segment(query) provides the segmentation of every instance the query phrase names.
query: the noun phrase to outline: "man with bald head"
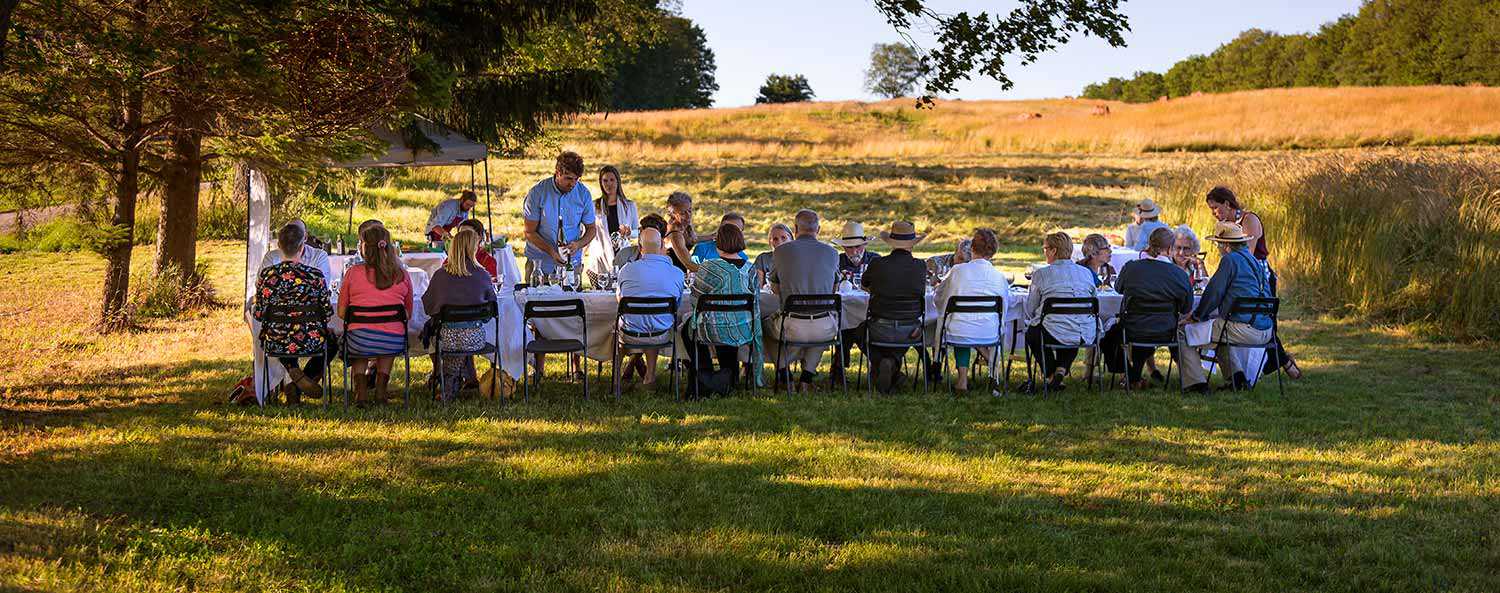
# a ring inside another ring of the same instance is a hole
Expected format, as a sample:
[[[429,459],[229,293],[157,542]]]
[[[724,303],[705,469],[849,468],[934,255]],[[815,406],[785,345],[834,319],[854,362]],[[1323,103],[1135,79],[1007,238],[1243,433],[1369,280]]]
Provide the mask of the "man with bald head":
[[[624,265],[619,272],[617,297],[671,297],[681,301],[684,288],[684,273],[672,264],[671,259],[664,254],[662,236],[657,229],[646,227],[641,230],[638,238],[639,258]],[[673,327],[673,314],[655,315],[625,315],[618,321],[622,342],[626,344],[638,343],[643,344],[660,343],[671,337],[667,335]],[[655,381],[657,350],[647,350],[642,386],[651,387]]]

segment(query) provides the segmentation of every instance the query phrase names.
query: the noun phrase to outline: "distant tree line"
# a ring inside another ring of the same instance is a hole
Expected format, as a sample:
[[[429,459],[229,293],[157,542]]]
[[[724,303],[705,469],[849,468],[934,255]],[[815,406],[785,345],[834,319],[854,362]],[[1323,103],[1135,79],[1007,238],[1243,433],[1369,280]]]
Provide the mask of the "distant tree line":
[[[1179,62],[1165,73],[1139,72],[1129,79],[1116,77],[1084,88],[1085,98],[1137,102],[1190,95],[1195,92],[1216,93],[1269,88],[1305,87],[1500,84],[1500,4],[1492,0],[1367,0],[1357,12],[1322,26],[1317,33],[1285,35],[1252,28],[1208,55],[1196,55]]]

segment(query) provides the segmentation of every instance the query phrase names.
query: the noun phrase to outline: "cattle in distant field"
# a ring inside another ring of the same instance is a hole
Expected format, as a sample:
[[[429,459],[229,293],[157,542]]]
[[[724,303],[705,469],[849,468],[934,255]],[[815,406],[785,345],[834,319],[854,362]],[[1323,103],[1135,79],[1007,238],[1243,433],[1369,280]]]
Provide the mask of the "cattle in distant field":
[[[1195,91],[1189,96],[1194,97],[1200,97],[1204,95],[1204,91]]]
[[[1169,101],[1169,97],[1165,95],[1159,97],[1155,100],[1158,102],[1165,102]]]
[[[1092,110],[1091,115],[1096,116],[1107,116],[1111,114],[1110,106],[1104,105],[1095,105]]]
[[[1021,113],[1016,115],[1015,119],[1019,121],[1024,121],[1036,119],[1040,119],[1043,117],[1041,113],[1031,112]]]

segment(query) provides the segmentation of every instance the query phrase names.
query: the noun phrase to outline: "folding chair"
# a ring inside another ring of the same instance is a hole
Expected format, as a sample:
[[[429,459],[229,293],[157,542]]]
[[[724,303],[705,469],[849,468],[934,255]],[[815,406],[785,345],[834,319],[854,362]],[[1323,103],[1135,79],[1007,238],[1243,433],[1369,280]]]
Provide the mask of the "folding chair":
[[[783,338],[778,349],[777,371],[782,369],[787,347],[804,348],[842,347],[842,304],[841,295],[835,294],[789,295],[783,305],[780,315],[779,337]],[[794,342],[785,340],[785,326],[787,317],[808,320],[818,319],[830,315],[835,319],[835,326],[832,338],[827,340],[807,342]],[[787,386],[788,396],[792,393],[792,380],[788,377]],[[847,395],[847,377],[844,377],[842,383],[844,394]],[[830,373],[829,388],[833,390],[833,379]],[[807,372],[804,366],[800,371]]]
[[[946,376],[949,349],[963,347],[974,349],[975,358],[971,358],[970,368],[971,374],[981,348],[994,348],[988,359],[988,381],[995,382],[996,363],[1004,353],[1004,340],[1003,327],[1005,296],[953,296],[945,303],[939,329],[939,355],[942,372]],[[992,342],[955,342],[949,339],[947,331],[952,315],[960,313],[994,314],[996,319],[996,340]],[[1008,392],[1008,362],[1007,364],[1007,380],[1002,383],[1003,394]],[[950,392],[956,394],[956,384],[950,383]]]
[[[444,356],[482,356],[494,353],[496,358],[490,359],[489,368],[493,374],[497,366],[499,337],[498,302],[492,301],[485,303],[464,306],[456,305],[444,305],[434,318],[436,324],[436,353],[438,366],[439,380],[436,388],[442,390],[442,400],[446,403],[451,401],[446,390],[443,386],[447,380],[444,368]],[[478,348],[473,350],[447,352],[443,350],[442,333],[447,325],[459,323],[484,322],[494,320],[494,338],[492,343],[483,344]],[[439,394],[433,393],[434,398]]]
[[[1175,318],[1177,313],[1176,304],[1165,301],[1136,301],[1129,299],[1124,299],[1118,319],[1122,324],[1127,317],[1136,315],[1167,314]],[[1153,354],[1160,348],[1176,348],[1178,344],[1177,340],[1170,341],[1132,340],[1127,330],[1122,325],[1122,345],[1126,372],[1125,391],[1129,393],[1132,389],[1128,373],[1132,363],[1133,351],[1136,347],[1152,349]],[[1169,384],[1175,360],[1175,356],[1169,359],[1169,365],[1164,380],[1164,385]],[[1112,372],[1110,378],[1112,389],[1116,376]],[[1175,325],[1170,331],[1175,335],[1176,329]]]
[[[612,372],[612,392],[617,399],[620,395],[620,380],[619,357],[620,353],[630,354],[653,350],[669,349],[670,354],[667,360],[674,361],[676,352],[675,347],[678,324],[676,317],[678,302],[674,297],[622,297],[619,301],[617,311],[619,318],[616,323],[611,360]],[[635,332],[624,327],[624,319],[626,315],[668,315],[673,319],[669,329],[653,332]],[[668,367],[671,374],[671,384],[674,397],[679,397],[676,366],[670,363]],[[660,338],[660,342],[627,344],[624,340],[626,336],[637,338]]]
[[[581,327],[581,339],[533,339],[526,342],[523,349],[526,354],[579,353],[585,352],[587,343],[587,323],[584,302],[580,299],[569,299],[565,300],[531,300],[526,302],[523,312],[523,322],[528,326],[533,326],[532,321],[536,319],[577,318]],[[531,361],[529,355],[527,360],[523,361],[523,399],[529,402],[529,380]],[[588,373],[585,372],[583,381],[584,389],[584,400],[589,399]],[[544,368],[538,371],[538,382],[544,375]]]
[[[261,319],[261,331],[257,337],[263,353],[262,368],[262,377],[269,377],[270,359],[275,358],[303,358],[311,354],[320,357],[326,357],[332,336],[325,330],[324,348],[311,353],[307,352],[293,353],[274,351],[266,340],[265,329],[267,323],[305,323],[310,319],[320,319],[321,325],[326,328],[327,318],[322,316],[322,308],[316,305],[300,306],[292,306],[272,303],[268,305]],[[328,388],[328,370],[326,366],[319,380],[322,401],[325,408],[329,405]],[[266,384],[267,393],[266,399],[270,398],[274,390],[279,390],[280,384],[273,386]]]
[[[1094,353],[1095,364],[1102,363],[1102,357],[1097,356],[1102,335],[1102,323],[1098,317],[1099,303],[1097,297],[1055,297],[1043,300],[1039,323],[1043,325],[1049,316],[1090,316],[1095,326],[1095,335],[1093,341],[1082,341],[1076,344],[1049,344],[1043,339],[1040,366],[1044,373],[1047,368],[1047,354],[1056,350],[1077,349],[1088,350]],[[1028,375],[1034,390],[1035,382],[1032,373],[1030,349],[1027,347],[1027,361]],[[1051,377],[1043,377],[1043,397],[1049,397]],[[1095,372],[1090,374],[1088,386],[1093,387]],[[1100,391],[1103,392],[1103,382],[1100,380]]]
[[[700,294],[697,299],[692,316],[692,327],[697,328],[693,338],[695,343],[708,346],[739,347],[744,344],[727,344],[710,339],[704,330],[701,315],[710,312],[735,313],[744,313],[754,317],[758,311],[758,297],[754,294]],[[755,392],[758,377],[751,376],[749,385],[751,392]],[[692,388],[695,399],[699,396],[698,381],[694,380]],[[731,370],[737,374],[740,370],[736,368]],[[696,359],[698,353],[694,352],[692,356]]]
[[[1228,355],[1226,348],[1271,349],[1276,351],[1276,371],[1279,395],[1284,396],[1284,381],[1282,377],[1282,362],[1279,349],[1275,348],[1278,343],[1279,321],[1279,297],[1240,297],[1233,299],[1224,318],[1226,319],[1241,315],[1250,315],[1252,319],[1259,316],[1268,316],[1272,322],[1272,331],[1268,342],[1261,344],[1238,343],[1229,341],[1227,323],[1221,325],[1220,335],[1215,342],[1214,357],[1208,359],[1211,361],[1207,376],[1211,379],[1219,357]],[[1212,393],[1212,380],[1209,384],[1210,394]]]
[[[908,299],[893,299],[886,301],[898,315],[905,314],[905,317],[894,316],[884,317],[876,311],[870,310],[867,316],[867,323],[881,319],[897,322],[916,323],[919,329],[918,338],[914,341],[876,341],[871,339],[868,325],[865,333],[859,369],[862,382],[868,379],[867,394],[873,394],[873,385],[877,366],[872,358],[868,377],[864,372],[865,360],[870,358],[871,348],[914,348],[918,351],[919,365],[923,366],[921,373],[923,394],[929,391],[925,365],[928,358],[925,336],[925,323],[926,301],[923,297]],[[902,357],[902,372],[905,373],[906,359]]]
[[[405,306],[394,304],[378,306],[360,306],[350,305],[346,306],[345,330],[341,344],[341,361],[343,365],[343,383],[345,408],[350,404],[350,370],[349,361],[351,357],[348,328],[355,324],[399,322],[402,326],[402,348],[400,353],[403,357],[405,369],[405,384],[403,396],[403,406],[408,406],[410,393],[410,359],[409,355],[410,345],[407,336],[407,314]],[[388,355],[354,352],[352,358],[363,358]],[[362,376],[356,380],[365,380]]]

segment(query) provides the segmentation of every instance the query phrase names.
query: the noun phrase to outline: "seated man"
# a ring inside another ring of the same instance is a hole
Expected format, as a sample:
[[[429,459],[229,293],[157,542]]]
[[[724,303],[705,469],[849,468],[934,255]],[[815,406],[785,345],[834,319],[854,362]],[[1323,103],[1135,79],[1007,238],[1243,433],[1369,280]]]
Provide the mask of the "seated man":
[[[443,201],[433,208],[426,226],[428,240],[436,243],[445,241],[454,229],[465,220],[469,219],[471,212],[477,204],[477,195],[472,191],[466,190],[461,193],[460,197]]]
[[[891,254],[870,261],[860,283],[870,292],[869,315],[872,319],[866,322],[863,330],[871,342],[910,342],[920,340],[924,329],[918,319],[925,308],[925,263],[912,257],[911,248],[923,239],[916,234],[914,224],[904,221],[892,223],[890,231],[881,233],[881,239],[892,247]],[[903,381],[900,362],[905,355],[907,348],[875,347],[870,354],[876,387],[883,394],[900,388]],[[902,301],[911,301],[915,306],[903,306]]]
[[[674,266],[663,252],[662,238],[659,230],[649,227],[643,227],[639,235],[640,258],[628,263],[620,270],[617,291],[617,297],[672,297],[681,302],[685,279],[683,272]],[[627,315],[618,320],[622,344],[660,343],[672,337],[666,334],[673,328],[674,315],[670,314],[655,315]],[[641,384],[648,389],[655,385],[658,350],[646,350],[646,361]],[[623,355],[614,362],[618,369],[623,359]]]
[[[1147,198],[1138,203],[1132,214],[1135,223],[1127,226],[1125,239],[1126,247],[1139,252],[1144,251],[1148,248],[1148,241],[1151,234],[1158,228],[1171,228],[1159,220],[1162,210],[1152,199]]]
[[[1175,235],[1169,228],[1158,228],[1149,236],[1147,257],[1130,261],[1124,265],[1118,276],[1117,289],[1123,296],[1120,322],[1107,332],[1101,344],[1108,369],[1113,373],[1119,373],[1124,365],[1124,339],[1162,343],[1173,342],[1178,320],[1192,308],[1192,291],[1187,274],[1175,265],[1169,255],[1174,247]],[[1132,389],[1145,389],[1150,383],[1142,375],[1145,364],[1155,354],[1152,348],[1133,348],[1130,354],[1130,364],[1126,372],[1126,379]],[[1175,313],[1134,314],[1132,308],[1149,303],[1170,303]]]
[[[691,255],[698,258],[699,262],[720,258],[714,239],[699,241],[692,249]],[[720,224],[735,224],[743,234],[746,223],[743,216],[735,212],[729,212],[722,216]],[[740,251],[737,255],[741,259],[748,259],[744,252]]]
[[[325,251],[303,241],[300,250],[300,255],[298,259],[302,264],[321,271],[326,282],[332,278],[329,257]],[[271,267],[284,261],[284,255],[278,247],[273,246],[263,257],[261,265],[262,270]],[[297,227],[304,237],[308,236],[307,227],[301,219],[293,219],[286,224]]]
[[[844,224],[840,238],[830,241],[843,249],[838,258],[838,272],[835,278],[835,285],[847,277],[859,276],[879,256],[867,250],[868,240],[863,229],[862,223],[851,221]],[[862,343],[860,332],[856,329],[843,330],[843,348],[837,350],[831,371],[836,382],[840,381],[850,362],[851,348],[855,345]]]
[[[838,253],[818,240],[819,218],[815,211],[804,209],[795,215],[795,239],[776,248],[773,257],[777,263],[771,274],[771,290],[782,298],[783,303],[792,295],[832,294],[838,263]],[[785,319],[785,335],[781,334],[782,319],[770,321],[772,337],[779,341],[786,340],[809,342],[830,340],[838,330],[836,316],[828,314],[813,317],[789,316]],[[822,358],[823,348],[784,348],[785,353],[779,356],[776,380],[778,385],[790,385],[790,361],[800,359],[804,365],[798,381],[801,390],[809,391],[816,376],[815,371]]]
[[[1205,238],[1217,244],[1221,255],[1219,265],[1209,282],[1196,309],[1181,321],[1182,325],[1212,319],[1212,340],[1216,342],[1223,336],[1232,343],[1264,343],[1270,340],[1273,326],[1271,318],[1262,316],[1240,315],[1224,318],[1234,300],[1245,297],[1264,298],[1272,296],[1264,263],[1254,257],[1247,245],[1251,239],[1237,223],[1219,221],[1216,234]],[[1187,345],[1186,334],[1179,332],[1180,363],[1188,392],[1207,392],[1207,379],[1197,347]],[[1249,381],[1242,370],[1235,368],[1233,357],[1227,352],[1217,352],[1220,370],[1234,388],[1248,387]]]
[[[972,257],[972,241],[969,237],[958,241],[953,252],[929,257],[926,261],[927,275],[931,284],[936,285],[944,278],[953,267],[969,261]]]
[[[1064,377],[1078,353],[1078,348],[1050,349],[1046,345],[1079,345],[1093,342],[1097,337],[1098,319],[1075,315],[1055,315],[1042,319],[1043,304],[1048,300],[1062,298],[1097,298],[1097,286],[1092,272],[1071,260],[1072,240],[1066,233],[1058,232],[1046,236],[1043,247],[1048,265],[1033,271],[1030,289],[1025,304],[1025,317],[1027,321],[1026,343],[1032,357],[1042,368],[1042,380],[1049,381],[1048,388],[1054,391],[1062,391]],[[1026,383],[1022,388],[1023,392],[1042,391],[1040,384]]]

